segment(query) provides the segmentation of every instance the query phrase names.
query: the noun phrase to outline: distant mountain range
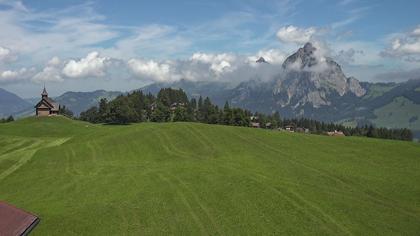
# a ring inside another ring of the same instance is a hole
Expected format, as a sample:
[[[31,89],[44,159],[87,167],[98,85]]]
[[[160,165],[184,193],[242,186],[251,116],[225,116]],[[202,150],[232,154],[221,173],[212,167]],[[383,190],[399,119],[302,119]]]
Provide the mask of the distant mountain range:
[[[82,112],[93,106],[97,105],[100,99],[105,98],[109,100],[113,99],[123,92],[99,90],[91,92],[67,92],[57,97],[52,98],[60,104],[60,105],[64,105],[68,108],[77,116]],[[12,93],[8,92],[4,89],[0,89],[0,117],[4,117],[10,115],[17,117],[22,117],[34,115],[35,113],[34,107],[37,102],[39,102],[40,98],[23,99]],[[3,97],[8,93],[9,99],[7,100],[3,100]],[[13,104],[9,108],[8,104]]]
[[[410,128],[420,135],[420,78],[401,83],[375,83],[361,82],[352,77],[346,77],[339,64],[330,58],[325,58],[318,55],[317,50],[312,44],[307,43],[295,53],[289,56],[282,65],[283,72],[267,81],[251,80],[235,85],[224,82],[197,82],[182,80],[170,83],[155,83],[139,89],[145,92],[155,94],[162,88],[170,87],[175,88],[181,88],[191,97],[208,96],[217,104],[221,106],[228,100],[231,105],[265,113],[271,113],[277,111],[284,117],[306,117],[324,121],[329,121],[343,123],[351,126],[369,124],[393,128]],[[98,103],[101,98],[113,99],[123,92],[98,90],[93,92],[67,92],[54,99],[60,103],[67,106],[77,115],[82,111]],[[26,115],[29,114],[21,111],[26,109],[33,110],[34,102],[30,103],[4,90],[0,90],[0,116],[13,115]],[[260,58],[254,63],[265,63],[265,58]],[[8,104],[13,104],[13,109],[5,110]],[[2,98],[7,96],[7,100]]]
[[[1,88],[0,89],[0,118],[15,114],[31,107],[31,103],[28,102],[16,95]]]
[[[271,113],[277,111],[284,117],[306,117],[318,120],[342,123],[351,126],[371,124],[379,126],[394,128],[409,128],[416,132],[417,137],[420,137],[420,78],[401,83],[375,83],[361,82],[354,78],[345,76],[339,64],[330,58],[323,58],[317,55],[315,47],[311,44],[307,43],[295,53],[288,57],[282,65],[284,72],[268,81],[250,80],[233,87],[221,82],[194,82],[183,80],[171,83],[156,83],[142,88],[143,91],[155,93],[165,87],[181,88],[191,96],[208,96],[217,104],[221,106],[227,101],[234,106],[264,113]],[[256,64],[266,60],[260,58]]]

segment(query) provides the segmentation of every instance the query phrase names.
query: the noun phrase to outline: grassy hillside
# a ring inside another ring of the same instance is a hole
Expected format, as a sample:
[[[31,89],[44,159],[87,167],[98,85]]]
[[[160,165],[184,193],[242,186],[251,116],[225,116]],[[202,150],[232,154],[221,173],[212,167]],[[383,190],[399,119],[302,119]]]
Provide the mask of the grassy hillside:
[[[42,218],[41,224],[34,230],[34,235],[108,235],[116,234],[149,235],[175,234],[180,235],[270,235],[274,234],[297,235],[417,235],[420,230],[420,146],[414,143],[349,137],[343,138],[275,132],[258,129],[208,125],[191,123],[150,123],[122,126],[98,126],[57,117],[53,118],[32,118],[0,125],[0,199],[37,214]]]
[[[376,126],[381,127],[396,128],[405,127],[410,129],[416,132],[420,131],[420,105],[412,102],[412,101],[404,97],[397,97],[390,103],[382,107],[375,110],[374,111],[376,118],[371,120]]]
[[[374,84],[369,84],[367,91],[367,92],[363,98],[361,99],[366,100],[376,98],[381,96],[390,91],[398,85],[393,83],[372,83]]]

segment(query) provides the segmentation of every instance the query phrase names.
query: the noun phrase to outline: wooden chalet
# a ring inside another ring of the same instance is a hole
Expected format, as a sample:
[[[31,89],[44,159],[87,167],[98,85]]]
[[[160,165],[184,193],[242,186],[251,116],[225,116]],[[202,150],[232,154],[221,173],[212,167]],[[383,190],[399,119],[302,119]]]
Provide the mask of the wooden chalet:
[[[251,122],[251,125],[250,123],[251,127],[256,128],[260,128],[260,123],[258,122]]]
[[[294,132],[295,130],[296,125],[292,123],[290,124],[289,124],[285,126],[285,130],[290,132]]]
[[[59,104],[52,99],[48,97],[48,94],[46,90],[45,85],[43,91],[41,94],[41,99],[35,106],[36,112],[36,116],[46,116],[57,115],[59,112]]]
[[[329,136],[343,137],[346,135],[341,131],[334,130],[333,132],[327,132],[328,137]]]

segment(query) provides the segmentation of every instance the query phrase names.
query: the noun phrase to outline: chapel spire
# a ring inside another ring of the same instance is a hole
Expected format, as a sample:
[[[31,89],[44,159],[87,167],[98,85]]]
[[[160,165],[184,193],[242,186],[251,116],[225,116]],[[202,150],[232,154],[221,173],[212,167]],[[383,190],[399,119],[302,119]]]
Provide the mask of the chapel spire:
[[[43,92],[41,94],[42,98],[47,97],[48,97],[48,94],[45,87],[45,83],[44,85]]]

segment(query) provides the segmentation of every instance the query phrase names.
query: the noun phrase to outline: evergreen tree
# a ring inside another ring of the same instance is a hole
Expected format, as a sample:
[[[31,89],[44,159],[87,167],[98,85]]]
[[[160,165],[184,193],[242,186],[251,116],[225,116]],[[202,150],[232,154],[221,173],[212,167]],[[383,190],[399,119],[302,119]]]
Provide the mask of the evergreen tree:
[[[59,106],[59,114],[71,118],[73,117],[73,112],[70,110],[65,107],[67,106],[62,105],[64,106]]]
[[[93,123],[100,123],[98,108],[96,107],[92,107],[85,111],[80,113],[80,120],[81,120]]]
[[[96,119],[97,119],[97,123],[107,122],[106,121],[106,117],[109,116],[109,111],[108,102],[106,98],[101,98],[99,104],[98,115]],[[118,100],[118,97],[117,98]]]
[[[177,107],[174,111],[173,121],[175,122],[182,121],[188,121],[188,118],[186,110],[184,107]]]
[[[170,112],[169,108],[163,105],[162,103],[158,102],[156,107],[153,111],[151,115],[150,120],[154,122],[166,122],[170,120],[171,113]]]
[[[226,100],[225,106],[224,104],[223,115],[222,124],[229,125],[233,123],[233,116],[232,111],[230,107],[228,102]]]
[[[14,117],[11,115],[4,121],[7,122],[13,122],[14,121]]]
[[[107,123],[116,124],[127,124],[134,121],[135,119],[135,115],[133,111],[129,106],[128,99],[126,99],[121,98],[113,101],[109,104],[109,112],[107,116],[106,117],[106,121]]]

